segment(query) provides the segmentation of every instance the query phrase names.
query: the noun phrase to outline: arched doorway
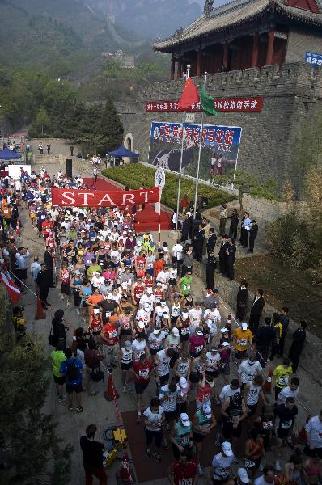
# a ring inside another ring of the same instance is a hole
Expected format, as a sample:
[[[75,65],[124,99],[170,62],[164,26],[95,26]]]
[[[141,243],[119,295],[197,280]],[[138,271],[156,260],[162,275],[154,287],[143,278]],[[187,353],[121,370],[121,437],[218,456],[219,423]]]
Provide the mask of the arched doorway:
[[[125,137],[124,145],[127,150],[133,151],[133,137],[132,133],[128,133]]]

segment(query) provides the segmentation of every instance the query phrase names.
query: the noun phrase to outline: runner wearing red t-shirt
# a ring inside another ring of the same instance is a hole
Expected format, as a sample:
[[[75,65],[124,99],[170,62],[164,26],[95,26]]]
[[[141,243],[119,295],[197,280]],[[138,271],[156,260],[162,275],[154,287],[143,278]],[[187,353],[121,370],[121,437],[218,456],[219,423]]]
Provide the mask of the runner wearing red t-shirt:
[[[119,351],[119,334],[117,325],[108,321],[103,327],[101,334],[102,341],[104,345],[103,344],[104,361],[105,365],[109,368],[117,366]]]
[[[138,278],[136,283],[132,286],[132,300],[133,304],[138,305],[139,302],[144,292],[145,288],[145,286],[141,278]]]
[[[42,222],[41,227],[41,229],[43,237],[46,238],[48,237],[50,232],[54,225],[54,222],[48,218],[47,218]]]
[[[197,475],[197,465],[196,461],[192,457],[192,452],[188,452],[191,451],[187,449],[184,454],[180,455],[179,461],[175,461],[170,468],[170,479],[172,485],[193,485],[196,483]]]
[[[142,396],[150,381],[151,372],[153,368],[152,360],[148,359],[145,353],[143,353],[138,360],[133,363],[133,371],[135,379],[135,388],[137,396],[138,420],[139,421],[141,417],[142,411]]]
[[[135,259],[134,264],[136,273],[138,278],[142,278],[145,274],[146,270],[146,257],[142,252],[141,254],[135,257]]]

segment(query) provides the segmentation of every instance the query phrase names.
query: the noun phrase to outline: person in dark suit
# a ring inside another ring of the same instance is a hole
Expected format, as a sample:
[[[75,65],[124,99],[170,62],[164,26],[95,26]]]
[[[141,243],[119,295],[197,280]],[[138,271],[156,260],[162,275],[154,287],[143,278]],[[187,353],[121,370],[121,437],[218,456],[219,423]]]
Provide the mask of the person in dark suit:
[[[206,267],[206,288],[209,289],[213,290],[215,285],[214,284],[214,275],[216,264],[216,260],[214,252],[208,252],[208,257]]]
[[[239,289],[237,295],[236,315],[236,319],[240,322],[241,322],[245,321],[248,305],[248,300],[249,296],[248,291],[248,285],[247,280],[243,279],[240,284]]]
[[[238,226],[239,222],[239,218],[237,209],[233,209],[233,211],[230,217],[231,223],[230,221],[229,237],[235,239],[236,241],[237,235]]]
[[[271,318],[266,316],[265,320],[265,324],[257,329],[256,336],[255,334],[256,340],[256,347],[257,351],[261,354],[265,362],[267,362],[270,352],[270,350],[276,337],[275,329],[271,325]]]
[[[252,305],[249,320],[249,326],[252,331],[256,334],[257,329],[259,326],[261,315],[265,305],[265,300],[263,295],[264,293],[262,289],[258,289],[253,302]]]
[[[299,326],[297,330],[293,333],[292,342],[289,351],[289,357],[292,366],[293,372],[297,371],[299,364],[300,357],[303,350],[306,339],[306,331],[307,325],[306,321],[301,321]]]
[[[226,274],[229,279],[232,280],[234,279],[234,269],[236,248],[234,239],[229,239],[226,251]]]
[[[44,253],[44,264],[46,267],[47,273],[50,283],[50,287],[53,287],[53,283],[54,263],[54,256],[53,249],[48,247]]]
[[[208,254],[213,252],[214,251],[217,239],[214,228],[210,228],[209,231],[209,237],[208,237],[206,245]]]
[[[221,274],[225,275],[226,273],[226,268],[227,252],[228,244],[229,244],[227,235],[223,235],[220,247],[218,254],[219,262],[219,269],[221,273]]]
[[[41,264],[41,269],[38,274],[36,279],[36,283],[38,287],[39,297],[43,307],[46,309],[50,306],[51,306],[47,299],[48,297],[50,285],[50,275],[45,265]]]
[[[252,219],[251,227],[249,232],[249,236],[248,243],[249,252],[253,252],[255,240],[257,236],[258,230],[258,226],[255,219],[253,221]]]
[[[198,231],[196,233],[194,237],[193,243],[194,257],[197,261],[201,262],[202,260],[203,247],[205,239],[205,232],[203,228],[204,227],[200,227]]]

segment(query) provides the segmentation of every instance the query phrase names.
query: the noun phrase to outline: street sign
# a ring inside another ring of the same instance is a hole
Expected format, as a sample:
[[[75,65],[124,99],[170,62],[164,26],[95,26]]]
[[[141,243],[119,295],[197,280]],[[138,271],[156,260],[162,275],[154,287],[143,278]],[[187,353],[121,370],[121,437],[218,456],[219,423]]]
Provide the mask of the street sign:
[[[305,57],[306,62],[312,65],[317,66],[322,66],[322,54],[318,53],[308,52],[306,52]]]

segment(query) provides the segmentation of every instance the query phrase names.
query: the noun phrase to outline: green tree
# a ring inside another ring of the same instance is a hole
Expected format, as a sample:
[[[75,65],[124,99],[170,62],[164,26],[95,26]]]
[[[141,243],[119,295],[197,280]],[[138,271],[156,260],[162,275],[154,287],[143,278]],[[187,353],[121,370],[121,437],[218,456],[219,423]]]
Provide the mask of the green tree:
[[[42,344],[29,335],[15,342],[9,303],[3,289],[0,289],[0,363],[1,367],[0,382],[0,483],[11,485],[35,485],[47,483],[58,485],[68,483],[70,470],[70,447],[62,444],[55,431],[55,424],[51,415],[47,415],[42,411],[46,397],[49,382],[48,363]],[[8,340],[8,329],[11,336]]]
[[[46,127],[46,130],[49,126],[50,120],[48,115],[44,107],[41,107],[36,116],[35,123],[36,127],[39,127],[40,129],[41,135],[44,136],[44,131]]]

